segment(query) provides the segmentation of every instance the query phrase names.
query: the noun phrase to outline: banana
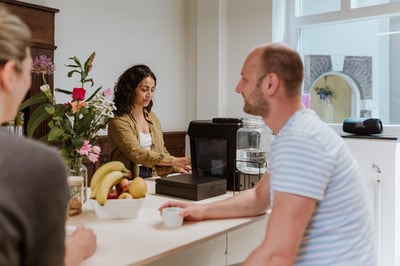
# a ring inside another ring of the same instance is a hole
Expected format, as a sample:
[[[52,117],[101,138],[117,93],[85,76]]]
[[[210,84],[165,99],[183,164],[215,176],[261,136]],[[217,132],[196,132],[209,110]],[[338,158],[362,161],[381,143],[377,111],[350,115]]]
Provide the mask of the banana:
[[[126,174],[130,172],[121,161],[110,161],[100,166],[94,173],[91,180],[90,187],[94,198],[95,194],[93,194],[93,191],[96,191],[96,187],[100,182],[103,178],[105,176],[109,173],[113,171],[120,171]]]
[[[104,205],[106,203],[108,194],[111,187],[117,184],[125,177],[123,172],[116,170],[110,172],[103,177],[101,181],[98,185],[95,197],[97,201],[100,205]]]
[[[97,185],[92,188],[94,189],[91,189],[90,197],[91,199],[95,199],[96,197],[97,191],[99,186],[97,183]]]

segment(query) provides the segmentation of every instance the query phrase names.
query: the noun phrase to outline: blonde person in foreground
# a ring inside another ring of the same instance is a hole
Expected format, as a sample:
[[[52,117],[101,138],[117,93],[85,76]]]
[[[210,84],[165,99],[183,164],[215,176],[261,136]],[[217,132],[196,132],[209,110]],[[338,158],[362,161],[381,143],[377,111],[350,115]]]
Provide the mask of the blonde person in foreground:
[[[0,130],[0,166],[2,170],[0,176],[0,265],[15,266],[13,265],[52,266],[64,265],[72,266],[79,265],[85,259],[93,254],[96,248],[96,238],[91,229],[80,227],[69,237],[65,238],[65,223],[69,192],[66,176],[67,171],[64,163],[57,150],[43,144]],[[20,103],[24,98],[31,84],[31,75],[32,61],[30,51],[31,36],[28,28],[22,21],[7,11],[4,6],[0,4],[0,124],[12,120],[16,117]]]
[[[206,204],[171,201],[160,206],[160,210],[168,206],[179,206],[184,208],[181,213],[187,220],[199,220],[260,215],[271,207],[271,212],[267,223],[265,236],[262,242],[248,257],[243,265],[286,265],[323,266],[343,265],[376,266],[376,260],[372,224],[372,215],[368,205],[367,192],[356,162],[342,138],[336,133],[311,110],[305,109],[301,101],[301,86],[303,78],[303,64],[297,52],[284,44],[268,44],[257,47],[249,54],[242,67],[241,78],[235,91],[244,97],[244,111],[250,114],[262,116],[265,122],[276,136],[271,148],[268,168],[257,186],[224,201]]]

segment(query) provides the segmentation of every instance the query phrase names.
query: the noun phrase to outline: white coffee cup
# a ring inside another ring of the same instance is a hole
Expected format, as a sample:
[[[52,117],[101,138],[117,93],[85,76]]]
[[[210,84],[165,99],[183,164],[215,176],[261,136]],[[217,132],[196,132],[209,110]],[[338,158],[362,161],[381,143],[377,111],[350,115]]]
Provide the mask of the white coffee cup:
[[[182,226],[183,222],[183,218],[180,214],[182,208],[178,207],[169,207],[162,209],[162,214],[164,227],[169,228],[176,228]]]

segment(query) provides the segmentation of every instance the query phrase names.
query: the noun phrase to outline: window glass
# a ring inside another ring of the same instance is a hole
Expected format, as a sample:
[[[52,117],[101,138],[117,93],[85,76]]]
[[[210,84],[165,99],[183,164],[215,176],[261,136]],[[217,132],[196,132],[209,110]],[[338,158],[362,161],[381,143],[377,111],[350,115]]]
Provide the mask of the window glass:
[[[358,8],[363,7],[376,5],[388,3],[393,2],[397,2],[400,0],[351,0],[351,8]]]
[[[295,9],[296,16],[304,16],[329,12],[336,11],[340,10],[340,4],[341,0],[332,0],[328,1],[324,0],[323,1],[319,0],[296,0],[296,4]]]
[[[400,67],[400,21],[400,17],[386,17],[377,19],[366,19],[343,23],[320,24],[306,27],[301,30],[301,52],[305,66],[304,93],[311,97],[311,108],[315,110],[324,121],[331,123],[341,123],[345,117],[378,117],[386,124],[400,123],[400,105],[396,103],[400,97],[400,91],[396,84],[400,84],[400,75],[396,72]]]

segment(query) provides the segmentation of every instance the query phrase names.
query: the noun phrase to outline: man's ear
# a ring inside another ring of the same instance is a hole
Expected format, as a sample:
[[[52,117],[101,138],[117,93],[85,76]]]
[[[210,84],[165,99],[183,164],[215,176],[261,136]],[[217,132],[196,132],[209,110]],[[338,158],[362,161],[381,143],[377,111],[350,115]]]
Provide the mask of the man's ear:
[[[263,81],[265,85],[264,85],[266,88],[266,92],[268,95],[272,95],[274,94],[278,91],[279,85],[279,81],[280,83],[278,76],[275,74],[277,73],[268,73],[265,77]]]
[[[0,85],[4,91],[5,90],[10,91],[13,87],[13,85],[17,77],[16,74],[16,65],[14,61],[10,60],[9,59],[0,69]]]

